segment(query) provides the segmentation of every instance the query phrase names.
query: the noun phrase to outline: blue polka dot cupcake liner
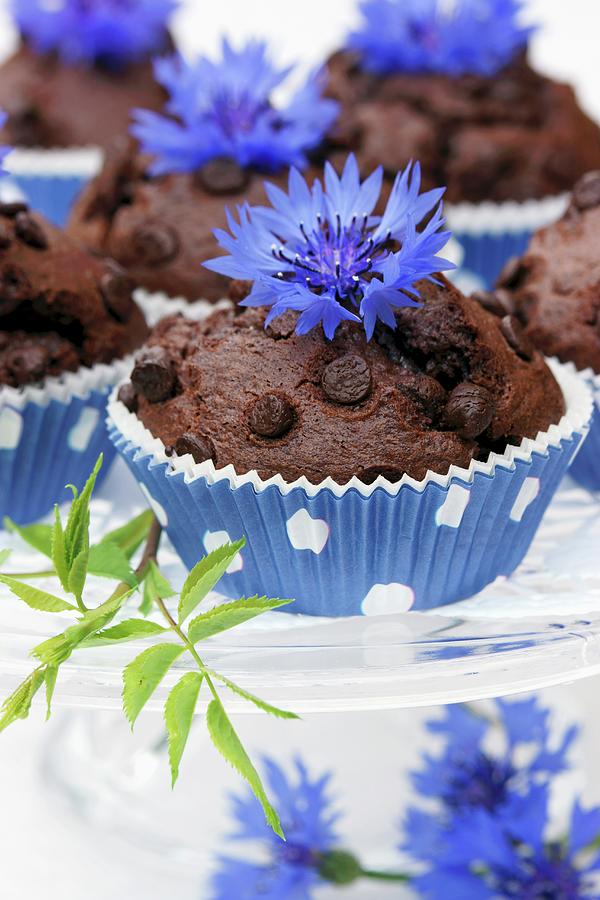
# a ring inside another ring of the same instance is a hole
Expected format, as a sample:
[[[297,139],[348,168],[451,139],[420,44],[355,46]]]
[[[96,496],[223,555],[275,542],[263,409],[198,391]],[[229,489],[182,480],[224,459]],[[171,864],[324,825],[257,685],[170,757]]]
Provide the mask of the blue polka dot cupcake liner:
[[[59,227],[65,227],[73,205],[77,197],[86,185],[102,168],[103,152],[98,148],[83,148],[81,149],[15,149],[7,159],[6,166],[18,188],[29,205]]]
[[[64,502],[72,496],[65,486],[73,483],[79,490],[84,484],[101,452],[105,458],[100,478],[105,477],[115,456],[114,448],[108,437],[105,420],[107,400],[113,387],[127,376],[131,368],[131,357],[107,365],[101,364],[56,378],[47,379],[42,385],[20,388],[0,387],[0,529],[6,515],[19,524],[33,523],[51,511],[55,502]]]
[[[510,258],[523,255],[534,232],[555,222],[564,214],[568,203],[568,195],[561,195],[537,201],[471,204],[446,204],[445,209],[448,225],[454,237],[462,246],[464,253],[460,271],[471,277],[473,289],[489,289],[494,286],[505,264]]]
[[[594,400],[594,407],[591,425],[588,437],[577,456],[571,468],[570,473],[576,481],[590,491],[595,492],[600,491],[600,376],[589,369],[580,373],[580,377],[588,384],[592,392]]]
[[[328,478],[317,486],[302,478],[291,484],[279,476],[263,481],[255,471],[240,476],[231,465],[217,471],[211,461],[196,465],[191,456],[168,456],[164,446],[116,398],[116,390],[108,405],[110,438],[129,467],[184,563],[190,568],[208,551],[225,542],[245,536],[248,543],[222,580],[219,590],[229,598],[262,594],[295,599],[293,612],[321,616],[375,615],[435,608],[473,595],[498,577],[510,575],[525,556],[543,515],[588,430],[593,408],[589,387],[567,368],[551,363],[565,394],[567,411],[561,422],[536,438],[507,448],[504,454],[491,454],[487,462],[474,461],[468,469],[452,467],[446,476],[430,473],[420,482],[406,476],[394,485],[381,477],[370,486],[355,479],[342,486]]]

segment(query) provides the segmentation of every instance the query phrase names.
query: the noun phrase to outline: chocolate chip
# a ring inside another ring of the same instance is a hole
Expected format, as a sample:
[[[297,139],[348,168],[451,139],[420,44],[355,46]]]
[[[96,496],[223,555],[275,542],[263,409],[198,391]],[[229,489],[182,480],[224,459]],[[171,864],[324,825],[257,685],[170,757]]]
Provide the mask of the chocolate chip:
[[[138,409],[138,398],[134,387],[131,382],[127,382],[120,387],[117,396],[118,400],[132,413],[136,413]]]
[[[120,322],[127,322],[131,315],[133,307],[133,299],[132,294],[134,287],[132,280],[122,271],[114,270],[105,273],[102,277],[100,283],[100,289],[104,303],[108,311]]]
[[[276,438],[282,436],[292,427],[294,420],[294,408],[287,398],[274,394],[266,394],[255,402],[249,414],[249,425],[254,433],[263,437]]]
[[[572,198],[572,202],[575,207],[581,211],[600,205],[600,171],[592,171],[583,176],[575,186],[573,190]]]
[[[504,290],[500,289],[492,292],[484,291],[477,291],[472,294],[472,298],[478,302],[484,309],[494,315],[501,318],[507,315],[511,315],[514,310],[514,302],[510,294]]]
[[[226,157],[221,157],[208,162],[201,167],[196,174],[197,182],[208,192],[214,194],[228,194],[241,192],[248,184],[250,178],[248,171],[239,166],[234,160]]]
[[[17,237],[32,248],[42,250],[47,249],[48,245],[48,240],[44,231],[40,223],[27,212],[19,212],[15,218],[15,232]]]
[[[233,280],[230,285],[228,294],[229,298],[233,303],[238,304],[242,302],[250,293],[252,289],[253,283],[252,281],[240,280]]]
[[[45,136],[45,128],[40,111],[34,100],[26,97],[15,97],[11,102],[8,109],[9,115],[7,126],[7,131],[9,135],[9,141],[12,145],[25,146],[39,146],[43,144]]]
[[[535,350],[534,345],[517,319],[513,316],[507,315],[501,320],[501,330],[509,346],[525,361],[530,361],[534,358]]]
[[[0,315],[7,315],[15,309],[21,301],[31,298],[32,289],[28,278],[24,270],[15,265],[9,265],[0,270]]]
[[[470,383],[463,383],[454,388],[449,397],[444,413],[444,424],[462,437],[468,439],[475,439],[484,432],[492,422],[495,411],[495,403],[489,391],[483,387]]]
[[[168,399],[173,393],[176,383],[176,375],[173,361],[168,351],[161,347],[156,346],[143,349],[138,355],[131,377],[132,383],[137,393],[143,395],[149,402],[154,403]]]
[[[28,212],[28,205],[23,202],[5,202],[0,204],[0,216],[12,219],[15,218],[18,213],[24,212]]]
[[[45,374],[50,358],[48,348],[31,343],[13,350],[7,350],[4,360],[4,364],[11,374],[16,384],[26,384],[41,380]]]
[[[514,289],[522,285],[529,271],[527,267],[520,257],[512,257],[505,265],[498,279],[498,286],[502,288]]]
[[[7,249],[11,245],[12,241],[12,236],[11,231],[9,227],[5,222],[0,222],[0,249]]]
[[[180,456],[190,454],[196,463],[200,463],[210,459],[215,460],[215,453],[214,446],[210,438],[197,433],[187,432],[176,440],[173,449],[176,454]]]
[[[325,394],[331,401],[342,404],[354,404],[360,402],[369,394],[371,387],[371,374],[368,364],[362,357],[352,354],[348,354],[335,360],[326,366],[322,378],[322,387]]]
[[[147,222],[138,226],[133,234],[132,240],[133,254],[137,263],[145,265],[163,265],[172,260],[179,251],[179,239],[174,229],[161,223],[155,222]]]

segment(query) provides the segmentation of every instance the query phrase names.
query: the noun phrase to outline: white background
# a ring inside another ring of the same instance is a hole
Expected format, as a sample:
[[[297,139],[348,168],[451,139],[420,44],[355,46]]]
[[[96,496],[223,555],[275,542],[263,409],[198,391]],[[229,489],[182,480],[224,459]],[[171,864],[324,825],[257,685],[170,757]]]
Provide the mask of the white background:
[[[184,874],[157,859],[151,867],[144,856],[136,853],[128,859],[120,842],[106,838],[69,815],[47,794],[38,770],[48,732],[43,725],[31,722],[18,725],[0,738],[0,900],[133,900],[205,900],[205,894],[194,874]],[[226,30],[236,37],[250,34],[271,36],[280,60],[303,60],[306,64],[316,62],[323,53],[335,48],[353,18],[353,4],[347,0],[212,0],[190,0],[178,21],[178,32],[186,50],[213,49],[219,34]],[[574,81],[585,107],[600,119],[600,73],[598,63],[598,36],[600,32],[600,8],[596,0],[531,0],[531,18],[545,24],[533,44],[533,59],[541,70]],[[598,680],[573,689],[593,717]],[[0,50],[9,50],[13,36],[8,20],[0,16]],[[402,713],[404,727],[410,727],[411,713]],[[339,898],[363,896],[362,892],[344,892]],[[319,723],[311,723],[306,734],[318,732]],[[201,797],[197,827],[201,828]],[[365,781],[364,794],[370,795]],[[382,891],[369,896],[384,896]],[[186,790],[184,781],[178,790]]]

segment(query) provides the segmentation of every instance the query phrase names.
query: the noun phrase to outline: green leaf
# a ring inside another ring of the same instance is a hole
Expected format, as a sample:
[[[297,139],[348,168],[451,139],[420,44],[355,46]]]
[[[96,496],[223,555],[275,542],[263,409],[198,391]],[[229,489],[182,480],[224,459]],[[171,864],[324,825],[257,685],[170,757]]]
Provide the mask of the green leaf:
[[[268,824],[278,836],[285,840],[281,824],[277,813],[268,800],[259,775],[248,756],[223,707],[219,700],[213,699],[209,705],[207,713],[207,723],[210,735],[214,745],[224,758],[228,761],[249,784],[253,792],[261,804]]]
[[[103,458],[101,454],[80,495],[73,487],[74,498],[72,502],[64,534],[67,564],[70,572],[76,560],[89,551],[89,506],[92,493],[94,489],[97,477],[103,462]]]
[[[199,672],[189,672],[171,690],[165,705],[165,720],[168,737],[168,748],[172,779],[172,787],[176,783],[179,773],[179,766],[188,738],[203,677]]]
[[[0,566],[4,564],[10,556],[12,552],[12,550],[8,548],[1,550],[0,551]]]
[[[46,721],[50,720],[51,712],[51,705],[54,693],[58,672],[58,666],[47,666],[45,672],[46,700],[47,708]]]
[[[241,697],[250,702],[266,713],[282,719],[299,719],[300,717],[295,713],[281,709],[270,704],[247,691],[221,674],[207,669],[207,673],[212,677],[216,678],[230,690]]]
[[[167,580],[162,574],[155,562],[151,561],[147,571],[146,581],[150,586],[153,596],[157,597],[164,600],[174,596],[176,592]]]
[[[51,558],[62,586],[65,591],[69,591],[69,571],[67,563],[63,529],[60,517],[58,503],[55,507],[55,516],[51,539]]]
[[[290,604],[292,600],[287,600],[252,597],[247,599],[245,598],[218,606],[209,611],[194,618],[189,625],[188,634],[190,641],[194,644],[244,623],[268,611]]]
[[[123,673],[123,705],[126,716],[132,727],[141,711],[173,664],[186,648],[182,645],[171,643],[163,643],[149,648],[137,656],[125,669]]]
[[[67,610],[74,610],[75,608],[72,604],[60,598],[6,575],[0,575],[0,582],[6,585],[14,595],[26,603],[30,608],[41,611],[55,613]]]
[[[140,606],[140,612],[145,616],[149,614],[158,597],[163,600],[175,595],[175,591],[162,574],[154,561],[151,561],[147,570],[144,582],[143,600]]]
[[[74,649],[90,637],[108,625],[133,591],[127,591],[112,597],[103,604],[95,609],[87,611],[81,618],[77,624],[70,627],[60,634],[41,643],[32,650],[32,654],[42,662],[48,665],[59,665],[69,658]]]
[[[74,594],[77,599],[81,600],[87,576],[88,566],[89,551],[86,548],[77,555],[70,566],[69,577],[69,591]]]
[[[90,548],[87,569],[89,574],[107,578],[128,584],[132,588],[137,587],[137,580],[125,552],[116,544],[106,539]]]
[[[156,636],[169,630],[153,622],[143,619],[129,619],[109,628],[98,632],[83,642],[81,646],[88,647],[108,646]]]
[[[154,598],[147,578],[145,579],[143,585],[143,598],[139,608],[139,613],[145,617],[149,615],[153,608]]]
[[[4,520],[4,524],[7,530],[18,535],[27,543],[39,552],[52,560],[52,553],[51,546],[52,538],[52,526],[43,524],[36,524],[25,526],[19,526],[9,518],[7,516]]]
[[[197,563],[188,576],[182,588],[178,612],[180,625],[189,616],[210,591],[214,588],[245,544],[245,538],[231,544],[226,544],[212,552]]]
[[[25,719],[29,714],[31,708],[31,704],[34,696],[44,682],[44,673],[42,669],[36,669],[28,677],[3,703],[0,709],[0,732],[4,731],[7,727],[19,719]]]
[[[100,543],[109,543],[116,544],[125,554],[129,560],[136,551],[147,538],[154,518],[154,516],[151,510],[146,510],[124,525],[105,535]]]

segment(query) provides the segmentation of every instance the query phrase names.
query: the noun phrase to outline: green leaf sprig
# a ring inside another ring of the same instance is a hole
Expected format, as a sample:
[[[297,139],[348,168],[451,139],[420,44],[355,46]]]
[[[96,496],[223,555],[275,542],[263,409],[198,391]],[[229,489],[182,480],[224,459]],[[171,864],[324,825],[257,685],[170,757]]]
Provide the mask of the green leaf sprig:
[[[160,570],[158,556],[162,527],[149,510],[90,545],[90,503],[102,461],[101,456],[81,493],[72,486],[73,498],[64,524],[56,505],[53,525],[38,524],[22,527],[7,519],[4,524],[51,563],[35,573],[0,573],[0,582],[31,609],[46,613],[73,613],[74,621],[64,630],[34,647],[30,653],[39,664],[0,707],[0,732],[19,719],[28,718],[34,697],[44,685],[48,719],[61,666],[77,651],[150,639],[155,642],[135,657],[123,670],[123,710],[133,729],[136,720],[169,671],[184,657],[196,667],[179,678],[167,697],[164,710],[172,782],[175,786],[202,688],[210,693],[206,722],[213,745],[249,784],[262,806],[268,823],[275,833],[284,839],[280,818],[270,802],[259,775],[228,716],[217,685],[237,695],[267,713],[285,719],[299,718],[293,713],[273,706],[204,664],[198,648],[199,643],[293,601],[256,596],[225,603],[200,614],[196,610],[219,581],[244,546],[245,539],[222,546],[203,558],[189,573],[175,606],[176,592]],[[86,583],[90,574],[118,583],[106,601],[90,609],[86,603]],[[141,592],[138,614],[113,624],[114,620],[137,592]],[[66,597],[42,590],[28,582],[56,577]],[[162,614],[164,626],[145,618],[155,608]],[[0,567],[6,564],[11,553],[0,550]],[[131,560],[144,544],[141,557],[134,570]]]

